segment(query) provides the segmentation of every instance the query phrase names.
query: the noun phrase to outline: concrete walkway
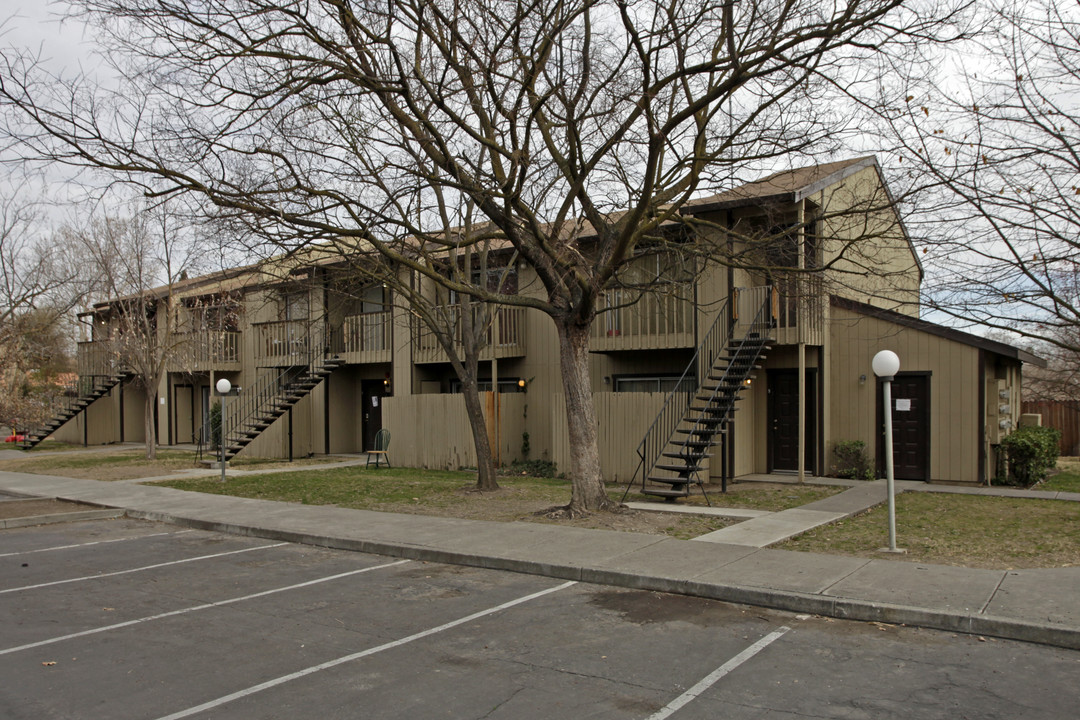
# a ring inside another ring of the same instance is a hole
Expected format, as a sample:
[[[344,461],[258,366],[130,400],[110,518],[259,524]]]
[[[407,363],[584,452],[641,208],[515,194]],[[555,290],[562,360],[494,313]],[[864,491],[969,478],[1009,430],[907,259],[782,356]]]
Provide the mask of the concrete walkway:
[[[770,534],[765,520],[791,518],[805,524],[868,503],[877,489],[873,482],[793,511],[761,516],[742,524],[761,523],[736,543],[714,537],[688,542],[662,536],[563,527],[536,523],[499,523],[313,506],[195,493],[160,487],[0,471],[0,492],[71,500],[126,510],[130,516],[219,531],[422,560],[492,568],[595,583],[684,594],[838,618],[911,625],[1036,642],[1080,649],[1080,568],[1021,570],[987,570],[774,550],[757,547]]]

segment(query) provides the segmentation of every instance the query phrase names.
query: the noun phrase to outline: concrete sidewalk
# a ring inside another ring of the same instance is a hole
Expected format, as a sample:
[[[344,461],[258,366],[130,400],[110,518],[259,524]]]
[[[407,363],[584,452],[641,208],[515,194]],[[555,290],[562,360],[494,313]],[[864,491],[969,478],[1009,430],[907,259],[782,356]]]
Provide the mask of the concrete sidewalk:
[[[219,531],[414,559],[508,570],[566,579],[690,595],[829,617],[900,624],[1037,642],[1080,650],[1080,568],[997,571],[774,550],[721,540],[685,541],[660,536],[563,527],[533,523],[500,523],[311,506],[188,492],[168,488],[0,471],[0,492],[64,499],[123,509],[131,516]],[[797,510],[818,514],[839,513],[874,499],[870,483],[856,493],[846,492]],[[746,524],[784,514],[775,513],[748,520]]]

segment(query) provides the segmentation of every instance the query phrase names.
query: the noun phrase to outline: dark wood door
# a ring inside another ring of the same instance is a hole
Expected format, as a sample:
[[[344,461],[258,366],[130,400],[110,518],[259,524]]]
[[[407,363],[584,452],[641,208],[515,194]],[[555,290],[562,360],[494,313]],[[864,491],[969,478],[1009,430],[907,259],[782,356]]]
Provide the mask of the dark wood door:
[[[930,377],[929,373],[907,374],[901,373],[894,377],[891,389],[892,407],[894,479],[930,481]],[[880,431],[877,457],[881,459],[878,472],[884,477],[884,421],[881,386],[878,382],[878,420]]]
[[[770,471],[796,471],[798,467],[798,404],[799,394],[797,369],[783,369],[767,371],[768,395],[768,423],[769,427],[768,446]],[[816,441],[816,370],[808,369],[806,373],[804,418],[805,416],[804,465],[806,471],[812,473],[816,469],[814,464]]]
[[[361,387],[362,403],[361,413],[362,419],[363,451],[374,450],[376,434],[382,427],[382,400],[385,395],[385,386],[382,380],[364,380]]]

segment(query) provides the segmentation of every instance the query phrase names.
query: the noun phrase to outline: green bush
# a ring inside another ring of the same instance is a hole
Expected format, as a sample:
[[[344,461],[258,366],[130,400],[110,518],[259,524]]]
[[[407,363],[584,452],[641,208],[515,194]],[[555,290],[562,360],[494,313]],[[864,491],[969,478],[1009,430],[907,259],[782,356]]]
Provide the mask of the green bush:
[[[553,478],[557,477],[557,470],[556,463],[547,460],[537,459],[532,460],[516,460],[501,469],[501,473],[507,475],[523,475],[541,478]]]
[[[860,440],[837,441],[833,450],[838,462],[833,467],[833,474],[837,477],[844,478],[873,480],[875,475],[873,466],[868,456],[864,442]]]
[[[1028,487],[1045,479],[1048,471],[1056,466],[1061,432],[1053,428],[1035,426],[1019,428],[1004,439],[1000,446],[1006,457],[1008,471],[1007,480],[1008,484]]]
[[[208,418],[208,427],[209,437],[203,439],[212,451],[219,451],[220,447],[222,412],[222,407],[220,402],[211,405]]]

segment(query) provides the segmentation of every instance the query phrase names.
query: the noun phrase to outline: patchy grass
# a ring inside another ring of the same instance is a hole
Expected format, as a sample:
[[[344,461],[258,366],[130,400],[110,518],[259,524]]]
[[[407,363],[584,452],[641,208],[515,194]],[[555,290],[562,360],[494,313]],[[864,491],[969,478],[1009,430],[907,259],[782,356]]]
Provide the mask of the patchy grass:
[[[728,493],[721,493],[719,486],[706,486],[712,506],[719,507],[753,509],[769,511],[779,511],[805,505],[844,491],[848,487],[805,484],[797,485],[782,483],[738,482],[728,484]],[[696,487],[689,497],[679,499],[677,503],[697,506],[707,506],[706,500]],[[632,492],[627,497],[627,501],[657,502],[657,498]]]
[[[211,478],[168,481],[159,484],[179,489],[252,498],[369,510],[508,522],[513,521],[550,522],[569,526],[660,534],[687,539],[733,524],[730,519],[631,511],[615,514],[603,513],[569,521],[548,519],[543,511],[567,503],[571,493],[569,481],[561,478],[542,478],[527,476],[499,477],[500,490],[488,493],[476,492],[474,473],[404,468],[369,468],[361,465],[342,468],[230,477],[225,484]]]
[[[79,444],[74,444],[49,439],[43,441],[30,450],[24,451],[29,454],[33,454],[45,452],[52,452],[78,450],[85,450],[86,446]],[[14,449],[20,449],[14,443],[10,445]]]
[[[1080,492],[1080,458],[1072,457],[1063,457],[1058,460],[1055,473],[1051,475],[1044,481],[1036,485],[1033,489],[1040,490],[1066,492]]]
[[[1080,503],[1061,501],[911,492],[898,495],[896,502],[897,545],[908,550],[907,555],[887,557],[911,561],[995,569],[1056,567],[1080,565]],[[865,514],[811,531],[777,546],[782,549],[882,558],[876,549],[887,546],[887,509],[879,505]]]
[[[30,454],[23,458],[0,461],[0,470],[41,474],[53,474],[79,478],[103,480],[121,480],[145,478],[172,474],[197,467],[195,453],[182,450],[159,450],[156,459],[148,460],[143,449],[131,449],[118,450],[96,449],[90,452],[35,456]],[[230,462],[230,466],[246,468],[291,466],[278,459],[250,458],[238,458]],[[331,463],[341,460],[333,458],[299,460],[292,464]]]

